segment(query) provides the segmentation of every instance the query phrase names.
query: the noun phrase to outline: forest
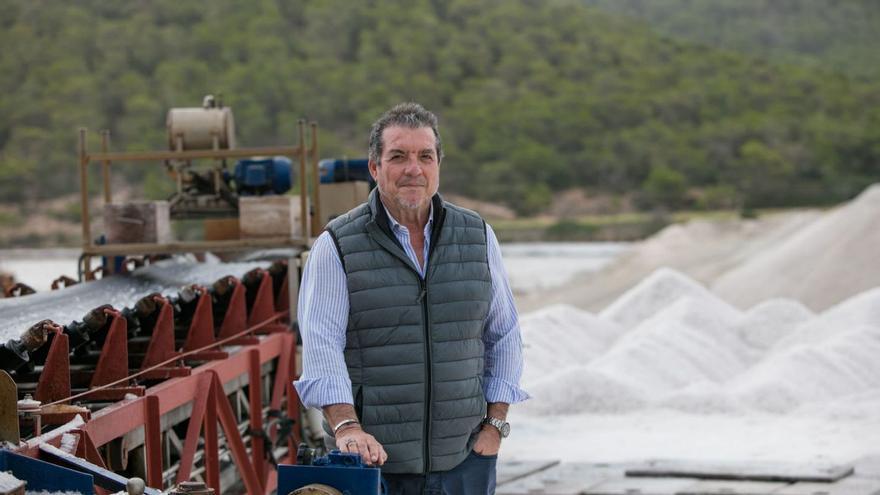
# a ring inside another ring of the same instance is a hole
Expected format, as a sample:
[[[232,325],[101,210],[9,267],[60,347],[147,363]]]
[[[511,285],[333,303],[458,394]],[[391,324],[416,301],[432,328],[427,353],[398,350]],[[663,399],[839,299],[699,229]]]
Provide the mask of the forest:
[[[373,0],[354,2],[338,0],[251,0],[105,2],[101,0],[0,0],[0,196],[5,203],[33,204],[77,191],[76,143],[78,127],[111,130],[114,150],[162,149],[165,145],[165,114],[170,107],[198,106],[206,93],[220,94],[234,112],[239,144],[250,146],[295,143],[297,119],[308,118],[319,123],[321,156],[365,156],[369,124],[387,108],[400,101],[418,101],[439,115],[445,153],[442,190],[504,204],[525,215],[541,213],[559,192],[573,189],[630,197],[641,209],[748,208],[828,204],[851,197],[880,176],[880,3],[872,1],[670,0],[649,1],[559,0]],[[170,186],[157,167],[119,167],[125,179],[151,197],[162,197]],[[715,37],[712,26],[733,25]],[[90,148],[98,147],[98,133],[91,132]]]

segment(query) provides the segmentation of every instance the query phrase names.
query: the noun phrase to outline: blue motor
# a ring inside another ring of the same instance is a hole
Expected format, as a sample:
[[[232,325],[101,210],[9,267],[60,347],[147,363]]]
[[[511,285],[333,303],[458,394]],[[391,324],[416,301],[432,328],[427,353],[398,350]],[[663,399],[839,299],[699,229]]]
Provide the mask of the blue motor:
[[[301,445],[298,452],[298,465],[286,465],[282,464],[278,466],[278,494],[305,493],[335,493],[325,489],[329,487],[340,493],[351,495],[378,495],[384,492],[381,480],[380,469],[362,464],[360,455],[345,453],[333,449],[327,456],[315,458],[313,450]],[[322,488],[325,491],[314,491]]]
[[[373,180],[368,167],[368,159],[324,159],[319,162],[320,183],[332,183],[356,181],[365,181],[370,182],[373,186]]]
[[[239,195],[246,196],[255,196],[271,194],[283,194],[290,190],[292,183],[292,161],[285,156],[242,159],[236,163],[233,178]]]

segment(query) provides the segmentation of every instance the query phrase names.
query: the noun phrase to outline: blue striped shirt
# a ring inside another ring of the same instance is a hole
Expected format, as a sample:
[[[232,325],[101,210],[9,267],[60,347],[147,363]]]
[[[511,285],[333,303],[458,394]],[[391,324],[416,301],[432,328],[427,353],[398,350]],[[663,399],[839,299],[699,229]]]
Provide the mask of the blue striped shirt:
[[[333,241],[328,232],[324,232],[315,241],[305,266],[300,289],[297,315],[303,344],[303,374],[294,384],[304,406],[315,407],[344,403],[353,404],[351,385],[343,355],[349,310],[349,303],[345,272]],[[492,282],[491,302],[483,333],[485,351],[484,392],[487,402],[517,403],[527,399],[529,395],[519,387],[522,370],[522,344],[516,308],[503,264],[497,239],[492,229],[487,224],[487,249]],[[411,243],[408,229],[388,214],[392,231],[415,266],[419,267],[421,276],[425,274],[433,217],[432,211],[424,231],[425,240],[422,258],[425,264],[420,265]]]

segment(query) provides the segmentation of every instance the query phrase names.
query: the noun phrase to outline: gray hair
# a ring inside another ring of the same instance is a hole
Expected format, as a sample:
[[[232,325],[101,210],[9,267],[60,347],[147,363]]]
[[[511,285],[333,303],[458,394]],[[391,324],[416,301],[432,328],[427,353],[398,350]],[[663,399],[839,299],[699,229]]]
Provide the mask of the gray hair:
[[[379,165],[383,149],[382,133],[387,127],[402,127],[415,129],[430,127],[435,137],[437,158],[438,163],[442,158],[441,140],[438,129],[438,120],[436,116],[416,102],[404,102],[396,105],[384,113],[372,126],[369,139],[369,159]]]

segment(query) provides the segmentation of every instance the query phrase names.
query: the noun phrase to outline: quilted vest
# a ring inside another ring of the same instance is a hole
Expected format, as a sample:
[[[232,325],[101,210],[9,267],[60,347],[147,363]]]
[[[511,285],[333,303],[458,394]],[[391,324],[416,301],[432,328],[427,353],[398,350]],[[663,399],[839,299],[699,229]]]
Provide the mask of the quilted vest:
[[[484,366],[483,330],[490,303],[491,283],[487,254],[485,223],[477,214],[434,197],[434,221],[425,279],[421,277],[391,231],[386,211],[374,189],[368,202],[333,220],[327,227],[335,242],[346,274],[350,308],[344,355],[352,385],[355,409],[365,431],[375,436],[389,455],[382,471],[389,473],[420,473],[451,470],[466,458],[474,442],[472,436],[487,411],[482,385]]]

